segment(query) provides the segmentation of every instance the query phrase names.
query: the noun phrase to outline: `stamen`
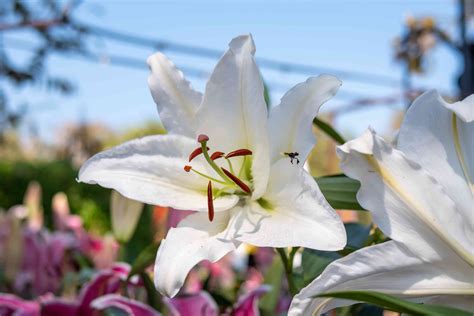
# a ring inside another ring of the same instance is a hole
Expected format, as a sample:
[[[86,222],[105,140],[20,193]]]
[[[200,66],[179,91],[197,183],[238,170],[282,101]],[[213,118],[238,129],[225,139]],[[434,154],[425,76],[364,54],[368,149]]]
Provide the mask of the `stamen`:
[[[208,136],[204,134],[201,134],[198,136],[198,140],[196,140],[200,143],[206,142],[210,139],[209,138]]]
[[[213,161],[217,159],[221,158],[225,155],[223,154],[225,153],[217,151],[215,152],[210,156],[211,160],[213,160]]]
[[[236,184],[245,192],[249,194],[251,193],[251,191],[249,187],[241,180],[233,174],[224,168],[221,167],[222,170],[225,174],[228,177]]]
[[[214,209],[212,191],[212,182],[210,181],[209,180],[207,192],[208,206],[208,217],[210,222],[212,222],[214,217]]]
[[[192,170],[192,166],[188,165],[186,165],[185,164],[184,169],[186,172],[190,172]]]
[[[189,156],[189,162],[190,162],[196,157],[201,154],[202,154],[202,147],[199,147],[195,149]],[[209,150],[209,147],[207,147],[207,150]]]
[[[229,158],[239,156],[243,156],[252,155],[252,151],[247,149],[239,149],[234,151],[233,151],[229,153],[225,156],[225,158]]]

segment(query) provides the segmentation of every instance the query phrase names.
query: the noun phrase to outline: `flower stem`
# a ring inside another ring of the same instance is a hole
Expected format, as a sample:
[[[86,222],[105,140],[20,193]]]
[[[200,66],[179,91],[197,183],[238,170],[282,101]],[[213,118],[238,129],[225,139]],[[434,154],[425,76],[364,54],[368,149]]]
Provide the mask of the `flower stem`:
[[[293,277],[293,260],[296,253],[298,249],[298,247],[293,247],[288,256],[284,248],[276,248],[276,250],[279,254],[284,266],[285,272],[286,277],[289,289],[289,291],[292,297],[297,294],[297,290]]]
[[[212,159],[211,159],[207,150],[207,142],[204,141],[201,143],[202,153],[208,163],[216,172],[224,181],[231,184],[233,183],[223,172]]]

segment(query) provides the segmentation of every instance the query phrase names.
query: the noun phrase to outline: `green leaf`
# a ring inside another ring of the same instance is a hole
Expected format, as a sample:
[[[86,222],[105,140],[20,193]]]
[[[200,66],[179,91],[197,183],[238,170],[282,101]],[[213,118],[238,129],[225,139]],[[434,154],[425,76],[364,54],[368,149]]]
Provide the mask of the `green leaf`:
[[[365,225],[357,223],[348,223],[344,224],[347,236],[347,246],[353,248],[358,249],[364,247],[370,235],[371,225]]]
[[[280,298],[281,287],[284,273],[284,269],[283,264],[279,256],[274,256],[272,264],[269,268],[264,277],[264,281],[263,283],[271,286],[271,291],[264,296],[262,298],[259,303],[259,306],[262,310],[264,316],[269,315],[274,315],[276,307]]]
[[[459,309],[436,305],[421,304],[415,303],[398,298],[397,297],[382,293],[370,291],[341,291],[339,292],[324,293],[315,297],[328,297],[352,300],[377,305],[389,310],[401,313],[406,313],[412,315],[426,315],[439,316],[443,315],[458,316],[464,316],[473,315],[470,313]]]
[[[340,174],[342,175],[327,176],[316,178],[317,183],[326,199],[332,207],[336,209],[355,210],[364,210],[357,201],[356,196],[357,192],[360,187],[360,183],[356,180],[347,177],[347,176]]]
[[[139,274],[144,271],[147,268],[154,263],[159,245],[159,243],[157,244],[152,244],[147,247],[139,254],[134,262],[133,262],[130,273],[129,272],[128,278],[132,277],[134,275]]]
[[[302,254],[302,259],[303,281],[303,285],[306,286],[318,276],[319,276],[328,265],[335,260],[336,260],[342,257],[336,252],[322,251],[305,248]]]
[[[154,284],[149,275],[145,272],[140,272],[140,276],[143,282],[144,287],[147,294],[147,303],[156,310],[159,311],[163,309],[164,305],[156,289],[155,288]]]
[[[314,118],[313,123],[316,126],[320,129],[326,134],[339,144],[344,144],[346,141],[344,139],[332,126],[325,122],[317,118]]]

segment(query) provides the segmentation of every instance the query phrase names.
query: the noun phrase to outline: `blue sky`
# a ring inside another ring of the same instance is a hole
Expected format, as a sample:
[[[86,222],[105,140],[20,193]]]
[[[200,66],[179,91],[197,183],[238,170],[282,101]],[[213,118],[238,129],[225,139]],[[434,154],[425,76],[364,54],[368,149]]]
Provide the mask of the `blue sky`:
[[[393,60],[392,40],[401,33],[406,15],[423,16],[432,15],[443,28],[456,36],[456,1],[374,1],[168,1],[86,1],[77,9],[76,16],[82,21],[133,34],[223,50],[232,37],[244,33],[252,33],[257,46],[257,56],[279,60],[353,71],[381,74],[400,80],[402,67]],[[68,122],[81,120],[100,121],[117,130],[137,125],[146,120],[158,119],[155,106],[146,85],[147,70],[132,69],[90,62],[70,57],[56,56],[49,60],[50,73],[71,78],[79,89],[74,95],[67,97],[53,95],[40,88],[10,91],[11,102],[18,104],[25,100],[39,105],[28,114],[26,124],[36,124],[41,137],[52,141],[58,128]],[[414,78],[414,87],[435,88],[447,94],[456,94],[455,78],[460,69],[459,56],[440,44],[429,57],[429,72],[423,76]],[[346,134],[358,135],[369,125],[383,133],[387,133],[394,111],[402,108],[401,103],[386,107],[378,107],[337,116],[336,126]],[[397,84],[390,86],[363,83],[343,78],[343,83],[339,96],[327,103],[323,108],[323,113],[351,103],[353,94],[371,97],[382,97],[400,93],[400,88]],[[144,60],[153,52],[152,48],[135,47],[102,39],[94,39],[90,46],[97,52],[123,55]],[[285,91],[308,76],[264,70],[262,74],[269,83],[273,104],[276,104]],[[176,64],[211,71],[216,61],[164,51]],[[3,35],[7,48],[9,39],[23,39],[29,36],[22,33],[11,33]],[[202,91],[205,84],[205,79],[188,76],[194,87]],[[26,53],[13,51],[19,59]]]

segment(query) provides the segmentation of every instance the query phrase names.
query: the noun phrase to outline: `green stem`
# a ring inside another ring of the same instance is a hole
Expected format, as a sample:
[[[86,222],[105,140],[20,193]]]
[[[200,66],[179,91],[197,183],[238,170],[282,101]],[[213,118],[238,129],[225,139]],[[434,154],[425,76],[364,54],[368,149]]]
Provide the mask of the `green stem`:
[[[208,163],[216,172],[224,180],[228,183],[233,185],[233,181],[227,177],[215,162],[211,159],[207,150],[207,142],[203,142],[201,143],[202,153]]]
[[[208,176],[205,174],[196,170],[193,168],[190,170],[197,174],[212,181],[223,184],[227,185],[228,183],[217,179],[212,177]]]
[[[345,140],[332,126],[325,122],[317,118],[314,118],[313,123],[316,126],[320,129],[327,135],[339,144],[343,144],[346,142]]]
[[[295,247],[290,252],[290,253],[288,257],[284,248],[276,248],[277,252],[278,252],[283,263],[285,269],[285,273],[289,288],[289,293],[290,291],[291,296],[295,296],[297,293],[297,289],[293,279],[293,262],[294,256],[299,248]]]

